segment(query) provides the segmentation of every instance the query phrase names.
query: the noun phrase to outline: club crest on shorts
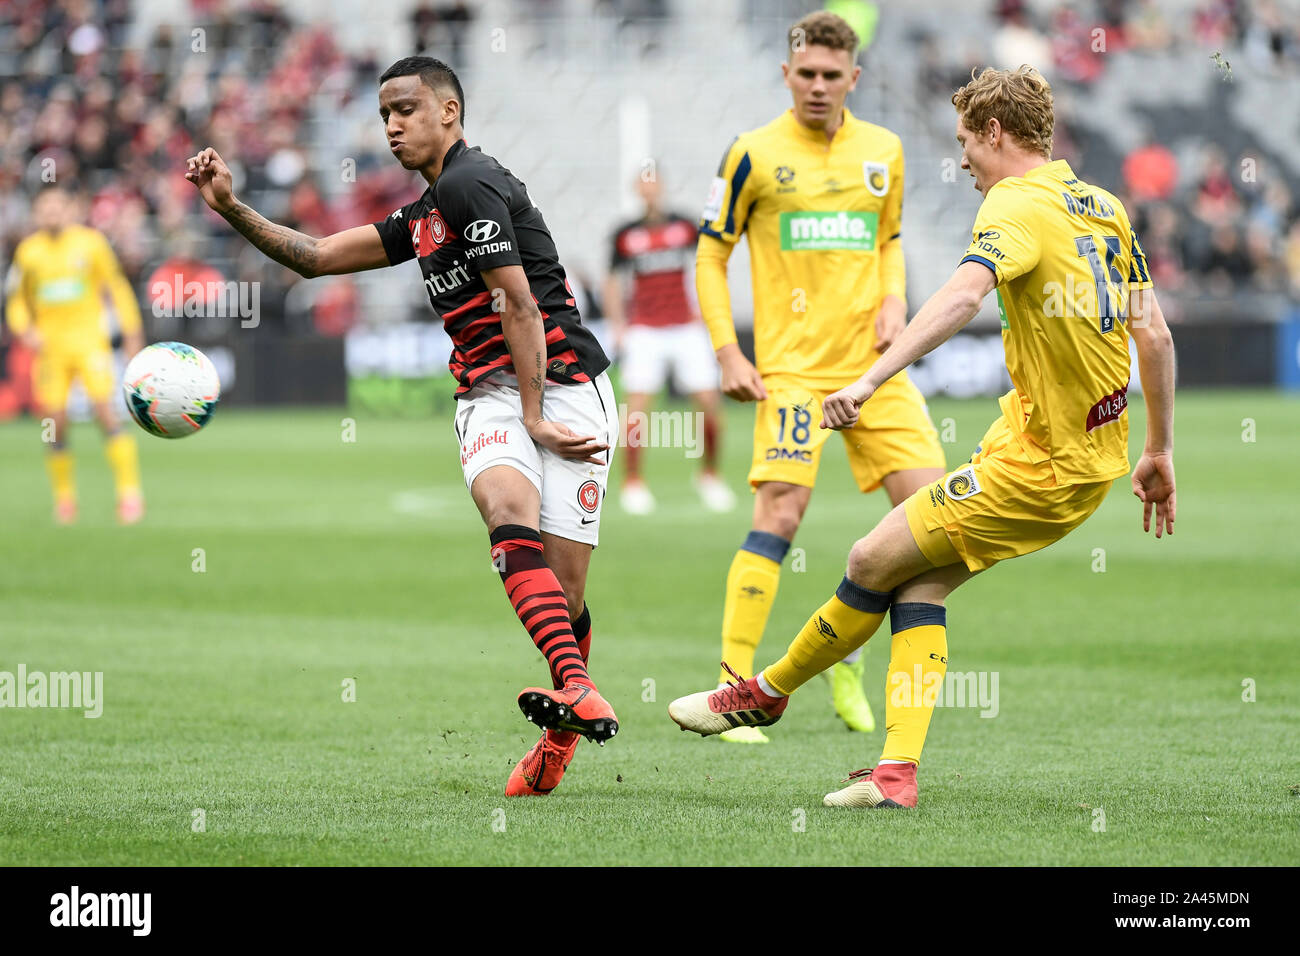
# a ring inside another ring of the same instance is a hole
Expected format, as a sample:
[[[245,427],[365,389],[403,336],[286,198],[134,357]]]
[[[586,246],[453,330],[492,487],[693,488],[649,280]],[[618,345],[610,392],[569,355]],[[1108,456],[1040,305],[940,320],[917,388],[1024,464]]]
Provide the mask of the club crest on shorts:
[[[595,513],[599,505],[600,497],[600,488],[597,482],[593,480],[587,480],[578,488],[577,497],[580,507],[587,513]]]
[[[869,162],[863,162],[864,182],[869,191],[877,197],[885,197],[889,187],[889,170],[887,165]]]
[[[977,479],[972,466],[967,466],[951,474],[944,480],[943,489],[949,500],[962,500],[979,493],[982,489]]]

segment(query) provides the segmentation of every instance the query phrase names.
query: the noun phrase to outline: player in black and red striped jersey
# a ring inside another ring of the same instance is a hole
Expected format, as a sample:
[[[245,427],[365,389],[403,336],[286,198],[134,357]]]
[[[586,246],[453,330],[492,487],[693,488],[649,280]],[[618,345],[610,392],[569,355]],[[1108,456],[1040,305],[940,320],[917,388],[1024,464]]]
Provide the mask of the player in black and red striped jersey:
[[[418,170],[429,185],[421,197],[380,221],[317,239],[272,223],[233,197],[230,170],[212,148],[189,159],[187,176],[210,206],[267,256],[307,277],[363,271],[417,259],[432,307],[454,342],[449,367],[457,379],[455,427],[466,484],[490,533],[493,560],[515,611],[550,666],[553,688],[527,688],[518,698],[523,714],[545,729],[541,739],[517,764],[507,783],[507,795],[546,794],[559,783],[582,735],[604,744],[619,729],[614,711],[597,691],[587,670],[592,624],[583,598],[590,557],[596,543],[611,454],[617,435],[617,415],[604,352],[582,323],[549,231],[522,183],[494,159],[467,145],[463,133],[465,96],[457,76],[445,63],[429,57],[409,57],[397,62],[380,77],[379,105],[391,151],[406,169]]]
[[[623,388],[628,392],[623,439],[625,466],[620,502],[632,514],[650,514],[656,502],[640,472],[640,452],[646,441],[646,414],[654,397],[662,390],[670,372],[678,392],[690,395],[702,419],[701,470],[695,482],[705,506],[717,512],[734,508],[734,495],[716,474],[720,416],[719,372],[708,334],[687,292],[694,260],[697,231],[694,219],[663,209],[661,183],[656,165],[637,176],[636,187],[644,206],[642,216],[619,227],[613,236],[610,271],[605,290],[605,313],[613,329]]]

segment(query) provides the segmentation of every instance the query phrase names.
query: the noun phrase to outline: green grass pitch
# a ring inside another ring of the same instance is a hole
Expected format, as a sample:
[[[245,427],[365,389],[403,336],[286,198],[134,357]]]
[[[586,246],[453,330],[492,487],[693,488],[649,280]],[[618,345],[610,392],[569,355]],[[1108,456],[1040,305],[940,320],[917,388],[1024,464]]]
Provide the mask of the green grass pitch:
[[[748,500],[732,515],[705,515],[689,486],[694,464],[680,450],[650,450],[647,464],[662,510],[651,520],[608,507],[587,593],[594,621],[593,675],[618,709],[623,730],[605,749],[583,743],[563,785],[549,798],[506,801],[507,772],[535,738],[514,697],[523,686],[546,682],[542,660],[518,624],[490,565],[487,539],[462,485],[450,421],[357,418],[354,442],[344,442],[341,410],[219,413],[206,433],[175,444],[139,434],[150,513],[142,527],[116,528],[108,472],[92,426],[76,427],[82,520],[75,528],[52,528],[38,429],[31,421],[0,426],[0,671],[103,671],[103,716],[88,720],[79,710],[0,709],[0,864],[1293,864],[1300,857],[1300,663],[1296,611],[1299,542],[1300,401],[1266,392],[1204,392],[1179,396],[1177,459],[1180,511],[1176,535],[1158,542],[1140,531],[1140,506],[1119,481],[1097,516],[1047,551],[998,566],[957,593],[949,608],[950,671],[998,673],[998,716],[942,707],[935,714],[921,771],[921,807],[916,812],[858,813],[824,809],[820,798],[852,769],[873,765],[883,740],[883,688],[889,636],[882,630],[868,647],[869,692],[882,730],[870,736],[847,733],[820,679],[799,692],[770,744],[746,749],[678,732],[665,706],[715,680],[724,573],[749,524]],[[798,546],[801,574],[788,561],[759,660],[769,662],[840,579],[849,544],[885,512],[883,495],[854,491],[839,440],[833,438]],[[997,411],[994,401],[933,401],[936,422],[951,419],[950,466],[968,456]],[[731,407],[727,475],[743,486],[752,408]],[[1135,452],[1143,437],[1141,400],[1132,411]]]

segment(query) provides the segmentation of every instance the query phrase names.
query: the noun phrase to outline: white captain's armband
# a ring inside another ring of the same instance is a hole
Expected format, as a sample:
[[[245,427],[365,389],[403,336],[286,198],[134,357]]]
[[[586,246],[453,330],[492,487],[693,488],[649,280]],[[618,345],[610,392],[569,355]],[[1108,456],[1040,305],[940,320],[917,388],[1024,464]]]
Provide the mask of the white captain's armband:
[[[716,219],[721,213],[726,190],[726,181],[721,177],[715,177],[711,182],[704,209],[702,213],[702,219],[710,222]]]

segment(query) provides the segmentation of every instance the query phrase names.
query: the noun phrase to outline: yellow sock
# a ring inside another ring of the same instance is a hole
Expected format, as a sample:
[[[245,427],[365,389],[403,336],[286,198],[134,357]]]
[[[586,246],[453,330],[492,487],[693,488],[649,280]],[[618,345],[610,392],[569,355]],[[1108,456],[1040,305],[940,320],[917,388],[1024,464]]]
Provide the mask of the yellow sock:
[[[891,599],[891,594],[874,591],[858,586],[845,577],[833,597],[813,614],[790,645],[784,657],[764,670],[764,678],[770,686],[787,696],[804,683],[866,643],[882,621]]]
[[[733,560],[727,578],[722,627],[722,659],[744,677],[752,676],[756,652],[777,594],[781,564],[791,542],[769,532],[751,531]],[[731,678],[724,669],[719,679],[720,683]]]
[[[942,691],[947,666],[946,613],[942,605],[923,603],[894,604],[891,613],[891,623],[894,631],[886,692],[886,739],[881,759],[918,763],[938,696]]]
[[[71,452],[63,449],[56,449],[50,451],[46,456],[46,464],[56,501],[76,499],[76,490],[74,472],[74,462]]]
[[[105,454],[114,475],[117,494],[119,498],[129,494],[139,494],[141,490],[137,447],[134,439],[123,431],[107,438],[105,444]]]

